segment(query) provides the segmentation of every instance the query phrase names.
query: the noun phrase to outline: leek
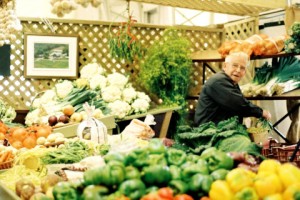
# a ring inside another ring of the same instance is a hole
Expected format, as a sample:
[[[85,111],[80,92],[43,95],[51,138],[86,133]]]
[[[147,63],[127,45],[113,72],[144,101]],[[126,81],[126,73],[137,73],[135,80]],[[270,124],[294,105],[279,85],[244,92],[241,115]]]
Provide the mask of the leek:
[[[259,68],[255,68],[255,75],[252,81],[244,86],[241,86],[242,93],[247,97],[251,96],[255,97],[256,96],[269,96],[278,95],[300,88],[300,60],[292,55],[287,57],[275,58],[272,59],[272,64],[270,65],[266,62]]]

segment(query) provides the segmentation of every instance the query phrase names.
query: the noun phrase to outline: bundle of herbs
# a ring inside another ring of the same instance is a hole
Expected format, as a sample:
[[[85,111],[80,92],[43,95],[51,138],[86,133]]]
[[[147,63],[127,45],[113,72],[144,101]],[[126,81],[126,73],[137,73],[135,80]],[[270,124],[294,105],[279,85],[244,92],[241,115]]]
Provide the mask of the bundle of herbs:
[[[170,28],[165,31],[161,39],[157,41],[147,50],[144,63],[141,66],[139,76],[137,81],[151,94],[155,95],[161,99],[164,105],[175,105],[186,106],[186,97],[188,93],[188,89],[190,84],[190,78],[192,67],[192,61],[190,57],[190,42],[183,35],[180,31]]]

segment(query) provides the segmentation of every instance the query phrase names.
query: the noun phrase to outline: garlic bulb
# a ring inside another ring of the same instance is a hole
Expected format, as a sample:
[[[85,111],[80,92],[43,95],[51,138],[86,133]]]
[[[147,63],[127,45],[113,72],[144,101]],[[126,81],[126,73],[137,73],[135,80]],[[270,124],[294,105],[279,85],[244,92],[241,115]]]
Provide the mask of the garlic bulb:
[[[94,7],[99,7],[102,2],[102,0],[51,0],[50,3],[52,6],[52,8],[51,12],[59,17],[63,17],[64,15],[69,13],[77,8],[76,5],[77,4],[85,8],[90,4]]]
[[[72,11],[76,9],[76,6],[74,2],[70,0],[51,0],[50,3],[52,5],[52,9],[51,11],[52,13],[57,15],[58,17],[62,17],[66,14],[68,14]]]
[[[75,2],[83,7],[87,7],[90,3],[93,7],[98,7],[102,2],[101,0],[75,0]]]
[[[10,44],[12,40],[13,41],[16,40],[16,34],[23,29],[20,21],[17,17],[15,7],[16,1],[14,0],[5,0],[0,3],[0,46],[2,46],[6,44]]]

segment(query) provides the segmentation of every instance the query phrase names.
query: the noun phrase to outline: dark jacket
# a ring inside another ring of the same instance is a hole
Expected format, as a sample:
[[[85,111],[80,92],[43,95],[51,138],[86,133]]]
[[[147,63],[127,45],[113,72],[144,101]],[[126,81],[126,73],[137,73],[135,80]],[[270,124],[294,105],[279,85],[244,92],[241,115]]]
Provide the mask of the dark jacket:
[[[198,102],[195,113],[194,120],[195,126],[211,121],[215,123],[222,121],[234,116],[238,116],[241,123],[242,123],[244,117],[262,117],[262,109],[252,103],[244,97],[238,85],[233,83],[229,76],[222,72],[218,72],[208,79],[203,88],[201,92],[199,97]]]

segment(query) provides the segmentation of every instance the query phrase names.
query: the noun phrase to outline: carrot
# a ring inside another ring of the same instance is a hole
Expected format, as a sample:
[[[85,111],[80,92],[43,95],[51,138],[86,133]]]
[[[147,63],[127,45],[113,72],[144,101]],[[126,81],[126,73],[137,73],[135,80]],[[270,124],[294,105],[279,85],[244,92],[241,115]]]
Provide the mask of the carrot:
[[[6,151],[2,153],[0,159],[0,163],[2,163],[6,162],[9,157],[10,157],[11,153],[11,151]]]

